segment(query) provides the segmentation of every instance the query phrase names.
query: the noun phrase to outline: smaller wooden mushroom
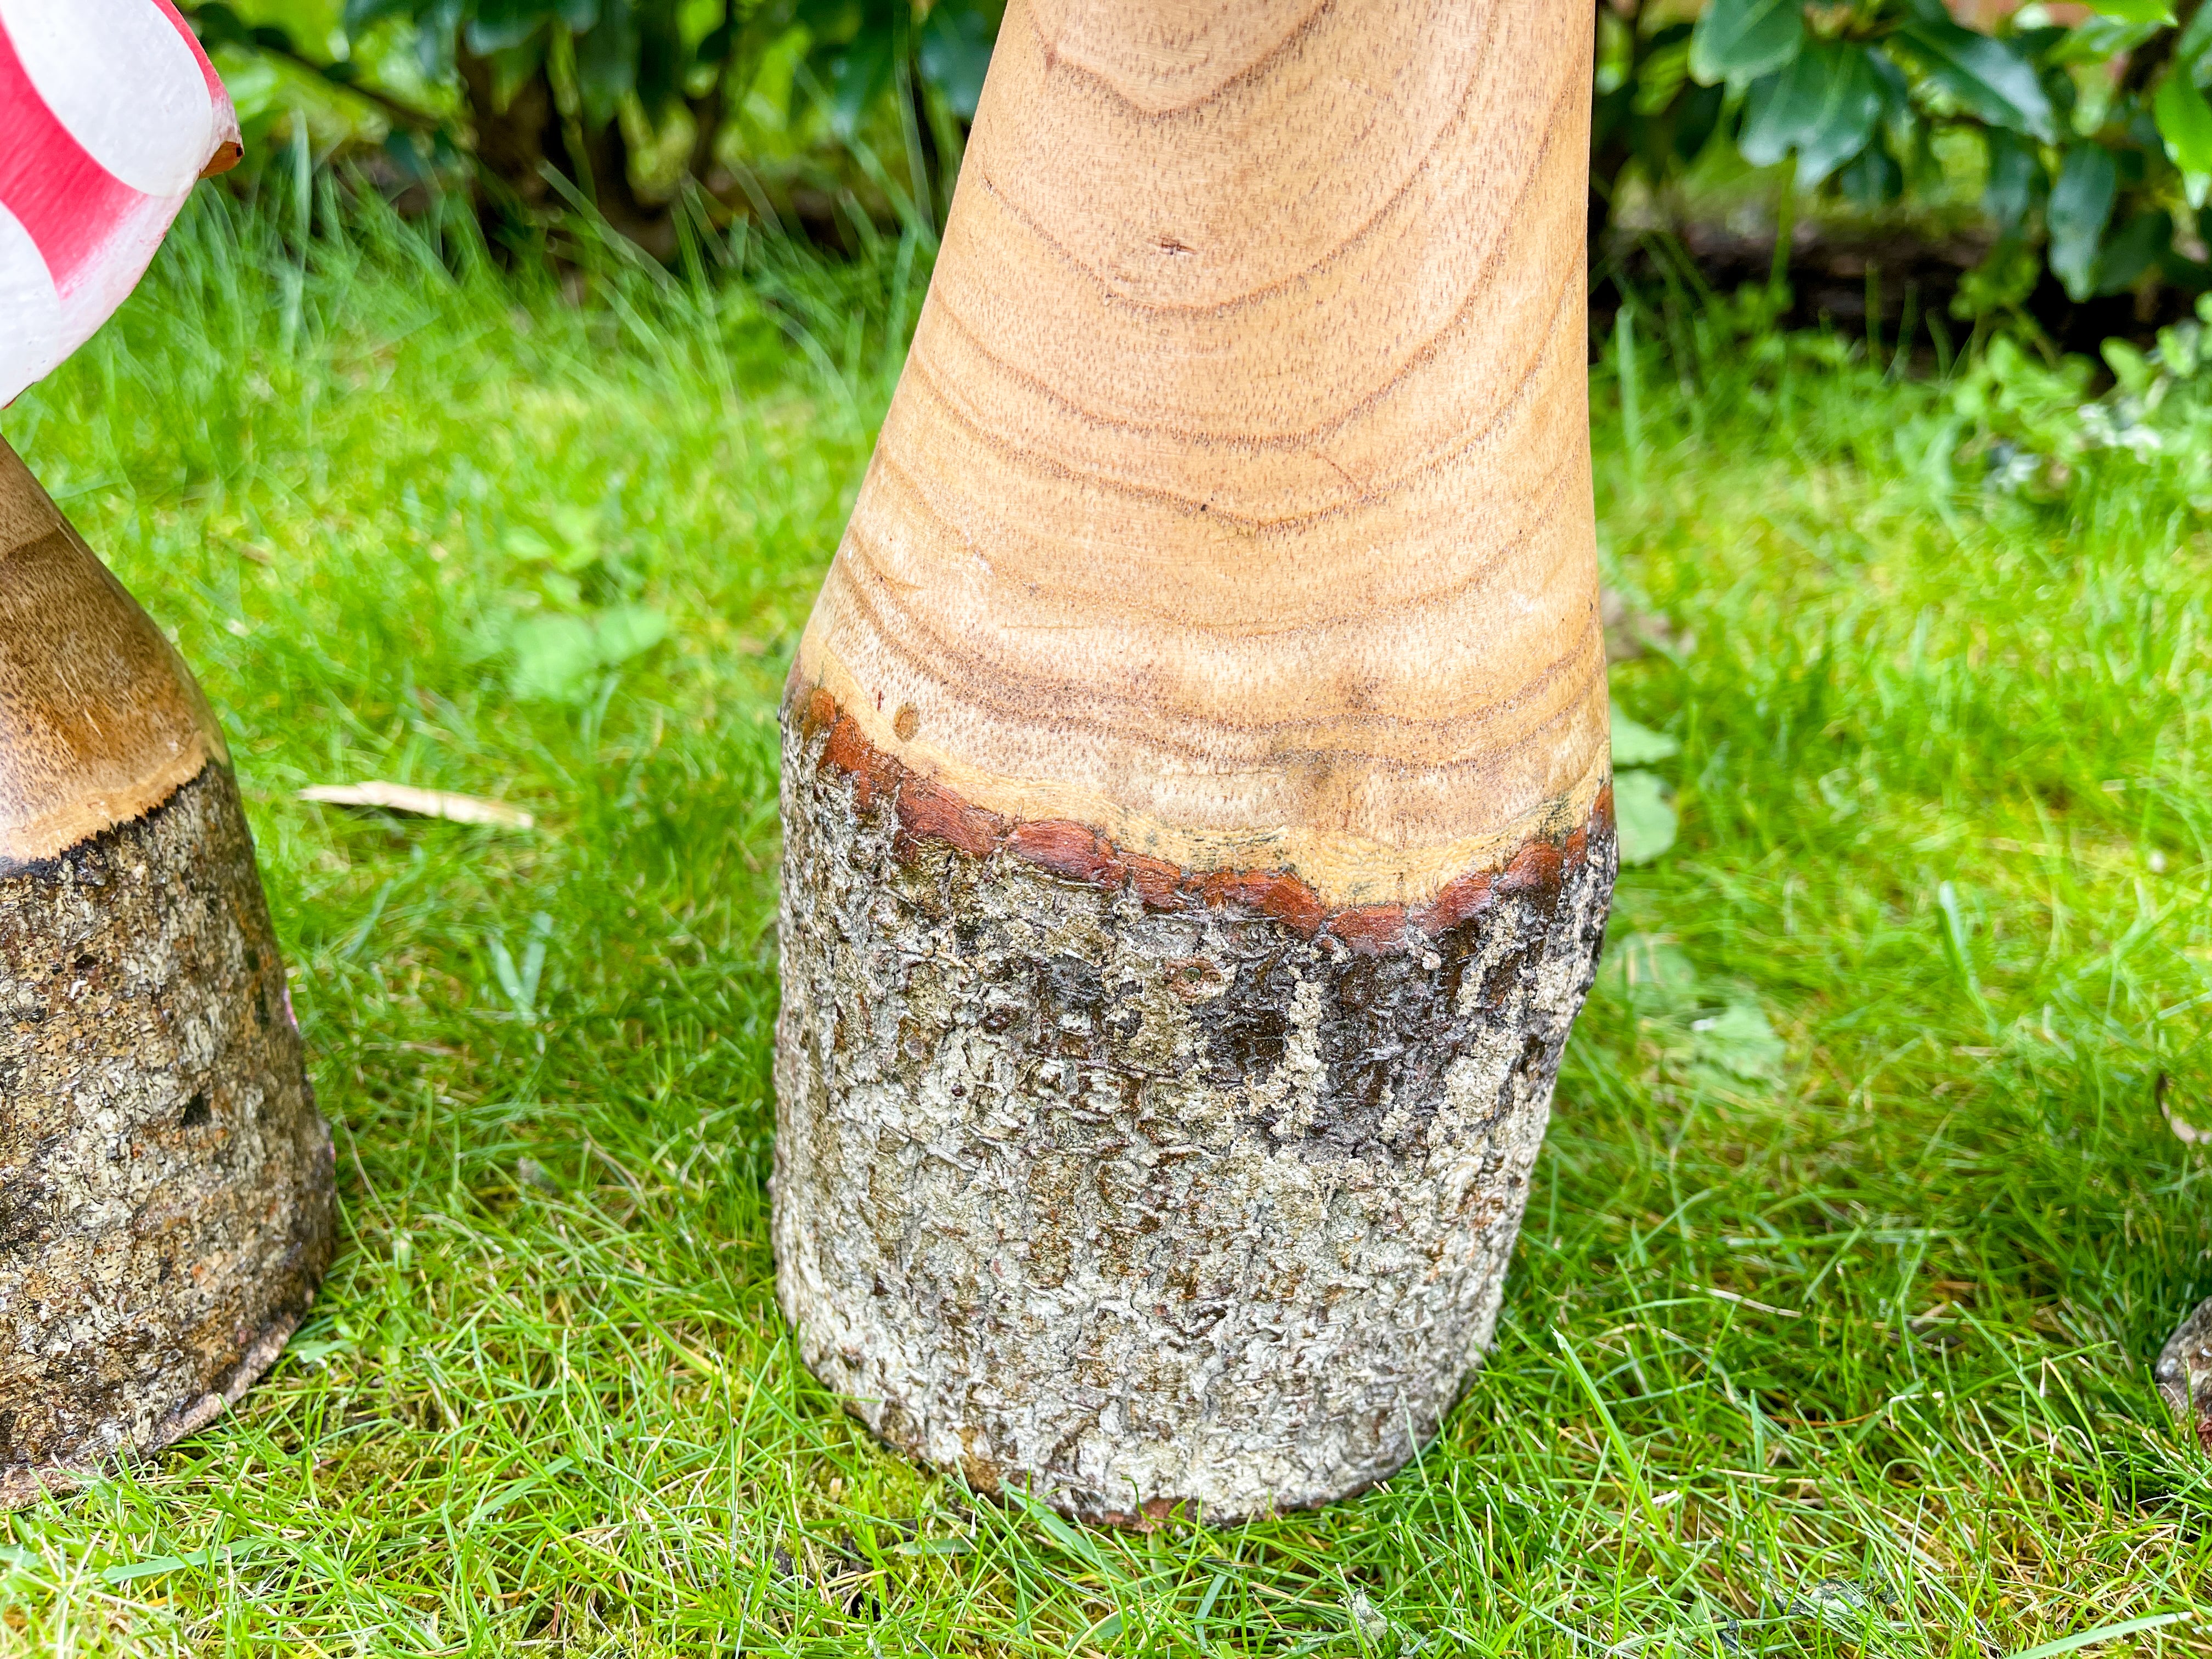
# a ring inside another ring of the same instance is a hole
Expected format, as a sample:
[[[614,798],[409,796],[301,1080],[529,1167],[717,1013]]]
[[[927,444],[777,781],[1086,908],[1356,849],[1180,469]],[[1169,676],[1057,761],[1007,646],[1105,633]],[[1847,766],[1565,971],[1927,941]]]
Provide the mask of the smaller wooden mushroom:
[[[314,1107],[249,836],[222,738],[188,670],[153,623],[62,517],[11,450],[0,444],[0,1505],[27,1502],[57,1477],[166,1443],[210,1420],[272,1361],[307,1306],[330,1257],[333,1233],[332,1143]]]

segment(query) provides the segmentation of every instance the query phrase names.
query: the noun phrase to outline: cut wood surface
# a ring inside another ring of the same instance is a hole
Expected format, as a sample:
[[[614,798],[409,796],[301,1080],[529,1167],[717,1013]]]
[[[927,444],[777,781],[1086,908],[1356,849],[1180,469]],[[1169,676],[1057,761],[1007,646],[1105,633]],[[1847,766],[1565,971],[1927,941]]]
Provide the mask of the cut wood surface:
[[[1587,820],[1606,772],[1606,709],[1588,458],[1583,246],[1589,21],[1571,7],[1447,0],[1364,0],[1362,4],[1019,0],[1008,10],[927,305],[871,470],[794,667],[794,687],[830,691],[872,745],[968,803],[1015,820],[1073,822],[1185,871],[1262,867],[1294,875],[1330,907],[1428,901],[1451,878]]]
[[[195,681],[164,635],[83,542],[10,448],[0,441],[0,872],[51,858],[107,828],[141,817],[200,772],[210,759],[227,760],[223,741]]]

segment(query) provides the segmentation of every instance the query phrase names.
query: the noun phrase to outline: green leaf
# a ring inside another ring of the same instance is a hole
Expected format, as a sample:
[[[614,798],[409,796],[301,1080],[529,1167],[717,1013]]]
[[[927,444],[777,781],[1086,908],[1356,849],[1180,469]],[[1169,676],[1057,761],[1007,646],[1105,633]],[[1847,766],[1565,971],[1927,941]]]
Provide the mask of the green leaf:
[[[1837,174],[1838,185],[1844,198],[1861,209],[1872,210],[1901,198],[1904,191],[1903,169],[1879,142],[1868,146]]]
[[[667,636],[670,626],[668,617],[659,611],[641,606],[623,606],[608,610],[599,617],[595,630],[599,666],[613,667],[647,651]]]
[[[596,126],[611,119],[622,99],[636,89],[640,46],[639,30],[630,0],[604,0],[597,24],[576,39],[575,53],[577,82],[586,123]]]
[[[527,618],[515,627],[509,639],[514,664],[509,678],[510,690],[518,697],[561,702],[577,698],[598,664],[597,640],[591,624],[580,617],[553,616]]]
[[[2172,220],[2163,209],[2153,209],[2134,215],[2124,226],[2105,240],[2098,254],[2094,276],[2094,292],[2102,295],[2130,291],[2151,265],[2172,246]]]
[[[1989,129],[1984,135],[1988,155],[1984,204],[2002,231],[2008,233],[2019,227],[2033,204],[2035,187],[2041,179],[2042,163],[2034,148],[2003,129]]]
[[[2207,182],[2212,182],[2212,106],[2189,74],[2172,66],[2159,85],[2154,101],[2154,118],[2169,157],[2184,175],[2185,188],[2191,207],[2201,207],[2207,197]]]
[[[1884,88],[1866,48],[1850,44],[1817,43],[1801,50],[1786,69],[1754,84],[1739,142],[1740,153],[1754,166],[1769,166],[1793,149],[1798,155],[1797,182],[1802,189],[1815,186],[1864,147],[1873,134],[1884,103]]]
[[[1707,86],[1724,80],[1738,86],[1783,68],[1797,54],[1806,38],[1802,0],[1711,0],[1698,17],[1692,35],[1689,61],[1692,76]]]
[[[953,112],[963,119],[974,118],[989,63],[997,25],[979,6],[951,3],[951,0],[938,0],[921,30],[917,57],[922,76],[943,94]]]
[[[2123,390],[2131,396],[2141,397],[2149,391],[2159,373],[2142,351],[2127,341],[2112,337],[2103,343],[2100,352]]]
[[[1659,1018],[1686,1018],[1697,1012],[1699,1003],[1697,970],[1686,954],[1676,945],[1650,933],[1638,933],[1606,946],[1599,979],[1607,994],[1630,1004],[1641,1014]]]
[[[792,13],[792,21],[805,28],[817,46],[831,46],[850,44],[869,23],[868,10],[859,0],[799,0]],[[878,25],[888,29],[887,20]]]
[[[1663,783],[1656,773],[1640,769],[1617,773],[1613,780],[1613,798],[1620,860],[1624,866],[1652,863],[1669,849],[1676,838],[1679,817],[1668,799]]]
[[[1939,883],[1936,896],[1943,950],[1954,973],[1974,1005],[1986,1013],[1987,1006],[1973,968],[1969,939],[1969,928],[1960,903],[1954,884],[1948,879]]]
[[[501,936],[496,933],[487,935],[487,945],[495,979],[517,1014],[526,1021],[534,1021],[538,1013],[538,997],[554,923],[550,913],[534,913],[522,962],[519,967]]]
[[[343,26],[348,36],[355,36],[387,16],[416,15],[421,9],[416,0],[347,0],[343,15]],[[203,13],[210,9],[203,7]]]
[[[851,140],[869,108],[889,89],[893,81],[896,60],[892,30],[887,26],[866,29],[848,46],[833,53],[830,62],[831,125],[842,139]]]
[[[2049,263],[2071,297],[2077,301],[2089,297],[2095,290],[2098,256],[2103,233],[2112,211],[2118,187],[2118,162],[2112,152],[2096,144],[2081,143],[2069,148],[2052,189],[2045,214],[2050,234]]]
[[[1648,118],[1662,114],[1686,87],[1697,87],[1689,72],[1692,36],[1690,28],[1677,27],[1649,41],[1635,70],[1635,78],[1628,89],[1634,112]],[[1719,92],[1725,97],[1724,88],[1702,88]]]
[[[1972,31],[1946,19],[1921,17],[1900,28],[1895,36],[1920,61],[1930,80],[1951,95],[1965,109],[1991,125],[2025,132],[2049,143],[2056,138],[2055,112],[2032,62],[2014,44]]]
[[[618,606],[592,618],[567,615],[531,617],[517,623],[508,635],[507,648],[512,659],[509,689],[519,698],[563,702],[581,701],[595,676],[644,653],[667,636],[670,622],[661,611],[641,606]]]
[[[598,561],[599,555],[596,515],[556,507],[550,515],[553,520],[553,536],[528,525],[512,526],[502,533],[498,543],[501,552],[520,562],[544,563],[570,574],[580,573]]]
[[[1610,707],[1610,743],[1612,761],[1616,767],[1636,767],[1671,757],[1679,753],[1680,745],[1676,738],[1648,727],[1631,718],[1615,703]]]
[[[1694,162],[1710,142],[1727,107],[1728,94],[1725,87],[1691,87],[1672,106],[1669,148],[1677,162],[1686,165]]]
[[[1757,998],[1739,993],[1720,1014],[1696,1019],[1692,1024],[1693,1060],[1746,1082],[1769,1081],[1778,1074],[1786,1052],[1785,1044],[1775,1032]]]
[[[2200,6],[2180,32],[2172,49],[2172,62],[2193,76],[2201,71],[2203,58],[2212,48],[2212,6]]]
[[[2102,15],[2127,22],[2170,24],[2175,21],[2174,14],[2166,0],[2091,0],[2092,9]]]
[[[484,55],[512,49],[531,40],[546,22],[550,8],[542,0],[477,0],[475,15],[466,31],[470,51]]]
[[[462,1524],[464,1530],[474,1528],[477,1524],[501,1511],[520,1498],[540,1487],[574,1467],[573,1459],[564,1455],[556,1458],[545,1467],[520,1479],[505,1483],[479,1501]]]
[[[189,1570],[215,1567],[228,1560],[241,1560],[258,1553],[267,1546],[261,1540],[247,1540],[234,1546],[215,1547],[179,1555],[157,1557],[104,1567],[99,1575],[103,1583],[113,1586]]]
[[[2179,378],[2188,379],[2197,373],[2203,343],[2203,332],[2198,325],[2191,324],[2162,326],[2157,332],[2156,340],[2161,363]]]
[[[1025,1514],[1059,1547],[1088,1565],[1094,1571],[1114,1583],[1124,1583],[1128,1581],[1093,1540],[1057,1515],[1043,1503],[1021,1488],[1009,1486],[1001,1489],[1000,1498]]]
[[[2146,1616],[2094,1628],[2039,1644],[2012,1655],[2010,1659],[2053,1659],[2090,1645],[2191,1620],[2195,1615],[2191,1611],[2185,1610]]]
[[[2084,64],[2110,65],[2111,59],[2135,51],[2165,27],[2155,21],[2133,21],[2093,15],[2072,28],[2060,33],[2047,46],[2029,48],[2048,66]]]
[[[191,21],[203,46],[210,50],[221,46],[251,46],[251,31],[229,6],[219,3],[205,3],[191,11]]]
[[[635,94],[648,121],[658,125],[684,103],[686,88],[696,68],[686,46],[685,38],[676,18],[648,4],[637,25],[640,41],[635,76]]]

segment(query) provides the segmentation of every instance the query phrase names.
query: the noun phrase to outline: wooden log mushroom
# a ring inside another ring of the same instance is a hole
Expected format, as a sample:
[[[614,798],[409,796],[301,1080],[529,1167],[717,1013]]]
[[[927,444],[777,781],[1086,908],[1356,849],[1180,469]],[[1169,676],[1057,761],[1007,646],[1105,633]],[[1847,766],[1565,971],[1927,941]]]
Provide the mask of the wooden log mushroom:
[[[334,1227],[331,1142],[315,1108],[246,827],[222,736],[192,677],[159,630],[66,521],[11,449],[0,443],[0,1506],[21,1505],[122,1455],[149,1451],[206,1424],[270,1364],[310,1301],[331,1254]],[[70,7],[0,7],[0,398],[6,401],[88,336],[134,283],[196,176],[236,155],[236,127],[219,82],[172,9],[156,0],[74,0]]]
[[[1490,1339],[1564,1041],[1590,981],[1615,869],[1587,424],[1583,221],[1592,14],[1545,0],[1012,0],[915,339],[855,508],[796,657],[784,705],[784,886],[774,1231],[781,1298],[807,1362],[883,1439],[987,1491],[1019,1486],[1076,1516],[1137,1522],[1182,1508],[1218,1521],[1326,1501],[1388,1476],[1430,1437]]]

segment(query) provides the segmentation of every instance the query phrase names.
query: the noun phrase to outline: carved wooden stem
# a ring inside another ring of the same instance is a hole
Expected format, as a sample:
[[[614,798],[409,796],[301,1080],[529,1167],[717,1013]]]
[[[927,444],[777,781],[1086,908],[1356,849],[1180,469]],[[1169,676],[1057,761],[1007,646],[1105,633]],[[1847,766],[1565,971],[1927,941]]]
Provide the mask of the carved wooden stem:
[[[1541,0],[1014,0],[1006,15],[927,306],[858,504],[798,654],[786,708],[784,963],[775,1218],[781,1295],[809,1362],[884,1437],[988,1489],[1018,1483],[1077,1514],[1139,1519],[1188,1502],[1217,1519],[1323,1500],[1389,1474],[1429,1436],[1489,1338],[1562,1043],[1589,982],[1614,867],[1586,421],[1583,229],[1591,15]]]
[[[148,1451],[204,1425],[272,1362],[311,1299],[331,1251],[334,1202],[330,1135],[315,1111],[249,838],[221,736],[190,673],[158,630],[66,522],[13,453],[0,442],[0,1507],[25,1503],[120,1454]]]

